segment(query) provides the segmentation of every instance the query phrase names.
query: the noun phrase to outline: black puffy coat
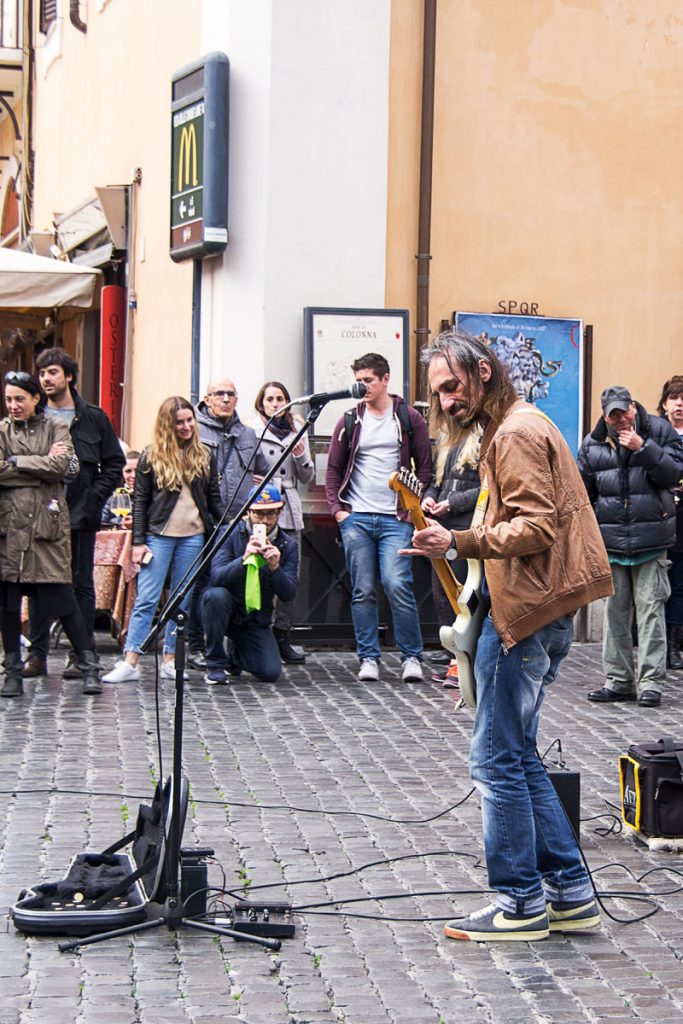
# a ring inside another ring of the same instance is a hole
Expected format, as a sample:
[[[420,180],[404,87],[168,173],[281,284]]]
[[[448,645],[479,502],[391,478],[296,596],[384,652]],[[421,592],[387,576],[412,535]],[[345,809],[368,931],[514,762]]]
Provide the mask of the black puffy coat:
[[[642,437],[645,443],[638,452],[621,448],[609,434],[603,416],[582,443],[578,458],[578,465],[596,515],[608,553],[631,557],[672,547],[675,540],[676,524],[673,488],[683,472],[683,443],[666,419],[649,415],[638,402],[634,430]]]

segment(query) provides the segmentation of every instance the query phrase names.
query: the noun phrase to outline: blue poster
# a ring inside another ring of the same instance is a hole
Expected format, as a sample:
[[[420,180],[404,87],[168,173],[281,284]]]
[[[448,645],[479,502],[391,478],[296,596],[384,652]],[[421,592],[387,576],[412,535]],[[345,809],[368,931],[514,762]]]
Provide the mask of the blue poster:
[[[486,341],[504,365],[520,397],[535,405],[557,425],[575,455],[582,440],[583,325],[582,320],[496,314],[457,312],[454,326]]]

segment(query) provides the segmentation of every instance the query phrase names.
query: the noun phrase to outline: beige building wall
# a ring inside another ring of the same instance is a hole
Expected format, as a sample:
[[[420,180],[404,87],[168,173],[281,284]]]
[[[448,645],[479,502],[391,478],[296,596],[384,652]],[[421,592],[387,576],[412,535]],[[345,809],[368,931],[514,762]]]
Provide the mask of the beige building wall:
[[[199,55],[199,25],[185,0],[94,0],[87,7],[87,35],[76,31],[68,21],[68,4],[61,0],[60,20],[48,37],[38,36],[35,123],[36,178],[34,226],[38,230],[50,230],[55,213],[66,213],[94,195],[94,186],[130,184],[134,168],[141,167],[142,180],[138,195],[135,251],[129,255],[134,262],[137,312],[133,314],[134,332],[130,380],[125,383],[130,412],[129,444],[138,448],[149,441],[156,410],[164,398],[175,393],[190,396],[192,264],[174,264],[168,256],[170,156],[170,83],[173,72]]]
[[[636,397],[653,410],[664,378],[683,370],[680,335],[683,322],[683,136],[679,130],[683,111],[683,19],[679,0],[438,0],[430,322],[432,332],[456,310],[495,312],[501,300],[536,302],[541,315],[580,317],[594,328],[593,416],[599,415],[599,391],[611,382],[629,386]],[[408,305],[414,321],[423,3],[393,0],[386,305]]]

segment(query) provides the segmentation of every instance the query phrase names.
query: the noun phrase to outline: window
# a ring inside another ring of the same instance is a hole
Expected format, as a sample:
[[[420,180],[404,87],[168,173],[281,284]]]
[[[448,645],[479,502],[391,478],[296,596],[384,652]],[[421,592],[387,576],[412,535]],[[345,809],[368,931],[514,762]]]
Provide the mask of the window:
[[[56,21],[58,14],[58,0],[40,0],[40,31],[46,35],[52,23]]]

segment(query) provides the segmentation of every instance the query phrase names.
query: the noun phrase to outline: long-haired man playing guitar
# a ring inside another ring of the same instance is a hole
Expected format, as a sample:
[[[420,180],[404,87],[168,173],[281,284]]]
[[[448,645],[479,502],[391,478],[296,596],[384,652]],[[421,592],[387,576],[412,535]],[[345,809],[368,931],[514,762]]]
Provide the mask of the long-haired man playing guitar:
[[[470,754],[470,773],[481,794],[486,857],[490,887],[497,892],[495,905],[446,925],[445,935],[457,939],[526,941],[545,938],[551,930],[583,930],[599,925],[599,913],[572,829],[535,749],[543,693],[572,645],[572,614],[580,607],[612,592],[610,567],[595,517],[572,454],[557,428],[539,410],[519,399],[500,361],[484,342],[457,331],[441,333],[424,351],[436,427],[447,428],[450,419],[463,427],[478,420],[484,427],[481,449],[480,478],[489,498],[483,522],[467,530],[450,532],[434,522],[414,534],[412,552],[439,559],[455,549],[458,557],[483,560],[490,609],[478,641],[474,669],[477,703]]]

